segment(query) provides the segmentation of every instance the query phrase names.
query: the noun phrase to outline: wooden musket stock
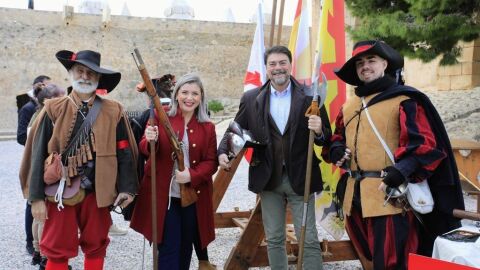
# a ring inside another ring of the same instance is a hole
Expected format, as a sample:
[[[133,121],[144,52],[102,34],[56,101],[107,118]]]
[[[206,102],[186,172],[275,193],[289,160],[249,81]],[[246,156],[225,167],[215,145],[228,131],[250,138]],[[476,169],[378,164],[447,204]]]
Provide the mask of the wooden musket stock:
[[[161,104],[160,100],[157,94],[149,75],[139,51],[135,47],[134,52],[136,57],[138,68],[143,80],[146,87],[147,94],[151,97],[155,108],[158,114],[160,123],[167,133],[169,140],[171,146],[173,150],[173,157],[177,160],[178,170],[183,171],[185,170],[184,161],[184,157],[182,149],[177,137],[172,128],[167,115]],[[196,193],[194,189],[190,186],[186,184],[180,184],[181,202],[182,207],[185,207],[195,203],[198,198]]]

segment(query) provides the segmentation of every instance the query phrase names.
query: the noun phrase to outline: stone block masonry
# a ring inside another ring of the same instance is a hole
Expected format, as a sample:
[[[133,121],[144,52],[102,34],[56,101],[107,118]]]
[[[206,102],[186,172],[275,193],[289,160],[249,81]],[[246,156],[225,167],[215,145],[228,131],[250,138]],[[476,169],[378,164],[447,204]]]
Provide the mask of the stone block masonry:
[[[102,55],[101,65],[122,72],[122,80],[110,97],[119,101],[129,110],[144,109],[146,98],[134,90],[141,78],[131,55],[134,47],[139,49],[151,76],[171,73],[180,76],[188,72],[197,72],[203,79],[208,98],[222,100],[239,99],[243,92],[243,81],[256,24],[195,21],[197,20],[179,20],[118,16],[111,16],[111,21],[104,27],[101,16],[75,13],[68,25],[63,21],[61,12],[55,12],[0,8],[0,112],[2,116],[0,123],[0,130],[15,130],[17,125],[17,112],[15,96],[29,90],[33,79],[40,74],[45,74],[51,77],[55,83],[65,88],[69,86],[68,73],[54,56],[57,51],[66,49],[74,51],[88,49],[99,51]],[[282,43],[287,45],[290,27],[284,27]],[[265,37],[269,36],[269,27],[265,27]]]
[[[243,93],[243,81],[248,61],[256,24],[213,22],[118,16],[111,16],[111,20],[105,25],[102,21],[102,16],[74,13],[67,25],[60,12],[0,8],[0,113],[2,117],[0,121],[0,132],[17,130],[17,112],[15,96],[25,92],[29,89],[34,78],[41,74],[49,75],[55,83],[65,88],[69,86],[68,74],[54,56],[57,51],[64,49],[75,51],[86,49],[99,51],[102,55],[102,66],[122,72],[122,79],[118,87],[108,96],[121,102],[127,110],[142,110],[145,106],[146,98],[134,90],[136,85],[141,79],[131,55],[134,47],[139,48],[151,76],[171,73],[180,76],[189,72],[197,72],[203,79],[208,98],[220,100],[226,105],[237,102]],[[478,65],[480,57],[479,38],[476,41],[464,44],[464,54],[460,59],[461,65],[447,68],[438,67],[438,60],[427,63],[421,63],[417,60],[406,60],[405,67],[406,83],[423,90],[439,90],[470,89],[480,84],[480,78]],[[281,45],[287,45],[291,28],[284,25]],[[347,59],[350,55],[352,42],[347,38]],[[270,27],[265,25],[265,40],[268,42]],[[347,23],[352,19],[347,15]]]

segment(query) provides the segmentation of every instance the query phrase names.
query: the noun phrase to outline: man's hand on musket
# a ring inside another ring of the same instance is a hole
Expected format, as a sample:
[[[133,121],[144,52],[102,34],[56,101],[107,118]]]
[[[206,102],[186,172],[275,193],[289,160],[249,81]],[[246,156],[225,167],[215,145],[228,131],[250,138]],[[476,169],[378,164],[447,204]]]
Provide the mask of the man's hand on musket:
[[[322,134],[322,121],[319,115],[310,115],[308,121],[308,128],[313,131],[314,131],[317,136],[323,135]]]
[[[133,201],[134,197],[134,195],[124,192],[120,192],[122,193],[119,193],[113,205],[116,207],[116,206],[120,206],[122,209],[126,207]]]
[[[48,217],[46,208],[46,204],[44,200],[38,200],[32,202],[31,207],[32,216],[37,220],[42,221],[44,221],[49,218]]]
[[[222,154],[218,156],[218,161],[221,168],[227,171],[229,171],[231,166],[230,161],[230,160],[227,155],[228,154]]]
[[[157,142],[158,138],[158,127],[156,126],[147,126],[145,132],[145,138],[150,142],[152,141]]]

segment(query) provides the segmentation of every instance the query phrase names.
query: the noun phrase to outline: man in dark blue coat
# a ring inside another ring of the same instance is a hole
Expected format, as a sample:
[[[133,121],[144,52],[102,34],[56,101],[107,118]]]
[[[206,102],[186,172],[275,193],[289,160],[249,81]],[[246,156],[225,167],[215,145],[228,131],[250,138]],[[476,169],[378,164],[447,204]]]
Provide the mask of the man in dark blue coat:
[[[36,96],[41,90],[44,86],[50,83],[50,77],[44,75],[40,75],[34,79],[31,90],[27,93],[19,96],[17,96],[17,105],[19,109],[18,114],[17,138],[17,142],[22,145],[25,145],[27,137],[27,130],[31,119],[37,108]],[[27,201],[25,212],[25,221],[26,243],[26,249],[29,254],[34,254],[32,229],[33,217],[31,213],[31,207]]]

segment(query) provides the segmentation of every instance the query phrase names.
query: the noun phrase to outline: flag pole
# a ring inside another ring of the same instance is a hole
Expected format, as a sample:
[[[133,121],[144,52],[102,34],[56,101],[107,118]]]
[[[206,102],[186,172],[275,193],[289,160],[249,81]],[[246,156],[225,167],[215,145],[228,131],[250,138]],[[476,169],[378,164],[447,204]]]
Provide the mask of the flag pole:
[[[275,32],[276,14],[276,12],[277,0],[273,0],[272,12],[271,21],[271,26],[269,42],[269,47],[272,47],[273,45],[274,36]]]
[[[320,39],[318,38],[320,31],[320,15],[322,11],[322,5],[321,0],[312,0],[312,22],[311,35],[309,36],[314,36],[312,35],[317,34],[317,38],[312,38],[310,39],[311,43],[311,55],[314,56],[317,50],[318,46],[317,42],[320,42]]]
[[[281,41],[282,31],[283,24],[283,20],[284,10],[285,0],[281,0],[280,10],[279,19],[277,36],[277,40],[276,45],[280,45]]]

